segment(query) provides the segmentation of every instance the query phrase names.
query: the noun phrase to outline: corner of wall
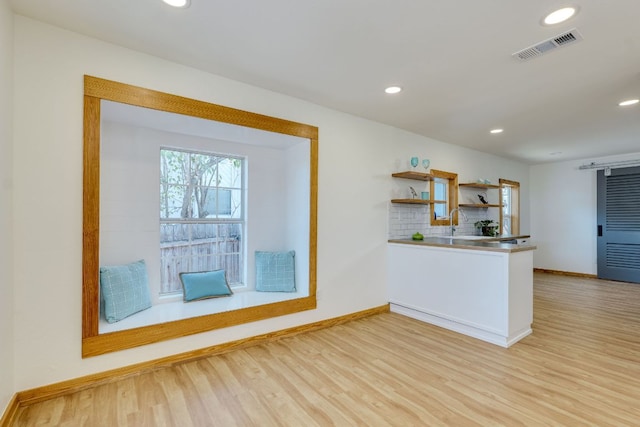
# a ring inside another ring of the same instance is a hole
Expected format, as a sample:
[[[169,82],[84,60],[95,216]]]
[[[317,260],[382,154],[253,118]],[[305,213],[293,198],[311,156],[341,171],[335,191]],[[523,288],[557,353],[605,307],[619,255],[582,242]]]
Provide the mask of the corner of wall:
[[[14,317],[12,240],[12,162],[13,128],[13,60],[14,55],[13,42],[13,14],[9,0],[0,0],[0,91],[3,95],[0,99],[0,296],[0,367],[0,416],[11,402],[15,392],[14,369]]]

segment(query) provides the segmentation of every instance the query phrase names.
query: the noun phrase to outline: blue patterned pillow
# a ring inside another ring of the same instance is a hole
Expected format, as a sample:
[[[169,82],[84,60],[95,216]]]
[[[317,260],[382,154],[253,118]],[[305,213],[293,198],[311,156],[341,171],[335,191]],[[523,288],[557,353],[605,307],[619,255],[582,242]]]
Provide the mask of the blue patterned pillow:
[[[104,315],[108,323],[112,323],[117,322],[133,314],[151,307],[151,302],[148,284],[148,279],[145,261],[141,260],[136,262],[124,265],[100,267],[100,286],[101,298],[104,304]]]
[[[183,298],[185,302],[218,297],[229,296],[233,294],[227,283],[225,270],[214,270],[216,271],[194,272],[184,272],[179,274],[180,279],[183,287]]]
[[[269,292],[296,292],[295,279],[295,264],[294,259],[295,255],[295,251],[278,252],[273,252],[255,251],[256,273],[256,291]]]

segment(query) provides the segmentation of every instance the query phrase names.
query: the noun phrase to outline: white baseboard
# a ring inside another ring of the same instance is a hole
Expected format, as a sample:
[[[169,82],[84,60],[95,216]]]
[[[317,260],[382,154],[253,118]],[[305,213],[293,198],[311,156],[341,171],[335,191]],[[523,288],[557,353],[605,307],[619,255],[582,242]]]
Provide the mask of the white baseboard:
[[[391,302],[389,311],[400,314],[453,331],[506,348],[507,348],[533,332],[530,327],[520,331],[510,337],[506,337],[498,334],[475,327],[457,322],[446,318],[421,311],[405,307]]]

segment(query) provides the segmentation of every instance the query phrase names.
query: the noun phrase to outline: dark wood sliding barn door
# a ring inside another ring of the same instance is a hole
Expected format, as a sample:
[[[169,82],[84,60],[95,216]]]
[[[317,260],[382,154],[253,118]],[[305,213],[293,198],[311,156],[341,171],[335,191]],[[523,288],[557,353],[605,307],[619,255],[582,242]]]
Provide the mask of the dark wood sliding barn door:
[[[640,167],[610,169],[610,175],[606,176],[604,170],[599,170],[597,177],[597,220],[598,224],[597,253],[597,272],[599,278],[605,279],[640,283]]]

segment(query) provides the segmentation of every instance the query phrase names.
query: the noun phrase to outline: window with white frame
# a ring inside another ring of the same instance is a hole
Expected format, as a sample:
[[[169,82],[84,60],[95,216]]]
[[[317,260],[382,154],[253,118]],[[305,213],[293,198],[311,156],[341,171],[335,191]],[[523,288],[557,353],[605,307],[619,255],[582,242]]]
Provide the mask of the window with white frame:
[[[434,178],[433,193],[435,200],[433,206],[435,219],[447,218],[449,210],[448,208],[449,204],[448,189],[448,179],[442,178]]]
[[[502,201],[502,230],[510,233],[512,222],[512,196],[510,187],[502,187],[502,195],[501,193]]]
[[[244,181],[246,162],[244,158],[211,153],[162,148],[160,154],[160,254],[161,273],[160,294],[171,294],[181,292],[179,273],[225,269],[230,286],[244,283],[243,236],[245,228]]]

